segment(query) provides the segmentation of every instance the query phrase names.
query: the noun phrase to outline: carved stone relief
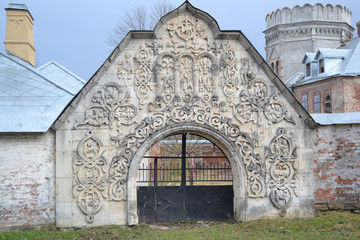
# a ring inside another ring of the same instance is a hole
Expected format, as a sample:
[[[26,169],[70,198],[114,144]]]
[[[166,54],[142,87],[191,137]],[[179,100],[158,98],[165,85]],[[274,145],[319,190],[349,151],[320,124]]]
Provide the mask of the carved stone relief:
[[[180,88],[181,96],[183,100],[185,103],[189,103],[192,99],[195,93],[194,88],[193,67],[194,69],[194,60],[192,55],[185,55],[181,57],[179,61],[180,65]]]
[[[234,143],[244,161],[247,175],[248,196],[253,197],[263,197],[266,190],[264,180],[265,173],[264,164],[261,160],[259,154],[254,153],[254,144],[246,133],[240,131],[240,127],[232,123],[231,119],[225,117],[218,113],[214,113],[210,108],[193,107],[188,111],[179,107],[168,109],[163,112],[156,112],[146,118],[134,129],[132,133],[124,137],[120,134],[110,138],[117,143],[117,155],[113,159],[110,168],[110,180],[112,183],[109,190],[110,194],[110,199],[115,200],[122,200],[126,198],[125,184],[127,177],[128,168],[131,160],[139,147],[149,135],[169,125],[183,123],[191,123],[204,124],[212,127],[226,136]]]
[[[112,130],[116,126],[126,125],[130,125],[136,123],[135,118],[137,114],[137,109],[133,104],[127,103],[129,96],[127,92],[124,95],[123,91],[124,91],[122,87],[115,83],[110,83],[100,89],[91,99],[94,104],[86,110],[85,117],[84,121],[76,124],[75,127],[87,124],[95,126],[100,126],[103,124],[109,125]]]
[[[256,81],[250,87],[245,90],[242,90],[240,94],[240,103],[233,106],[233,112],[235,117],[242,123],[246,123],[251,122],[256,123],[260,126],[262,126],[262,117],[265,116],[268,124],[277,123],[283,120],[296,124],[296,120],[289,114],[283,105],[278,99],[278,95],[275,93],[270,93],[269,88],[265,83],[260,81]]]
[[[150,66],[152,62],[152,57],[150,57],[150,54],[146,49],[143,45],[137,53],[136,58],[139,63],[139,65],[135,73],[135,77],[136,79],[135,83],[136,87],[136,94],[139,100],[140,100],[140,104],[141,108],[145,105],[145,101],[148,96],[149,95],[151,90],[153,90],[150,84],[150,83],[152,76],[152,72]]]
[[[126,184],[130,163],[139,148],[152,133],[174,124],[191,123],[206,125],[221,133],[234,143],[243,160],[247,179],[247,192],[249,197],[255,198],[269,196],[271,201],[279,210],[280,215],[284,216],[296,189],[296,170],[295,166],[296,150],[287,137],[284,129],[280,129],[263,156],[256,149],[263,144],[263,128],[271,124],[277,124],[283,120],[296,124],[296,120],[291,116],[279,99],[279,95],[266,83],[257,79],[260,70],[253,68],[247,54],[242,48],[232,45],[227,41],[208,39],[208,33],[200,21],[191,16],[186,16],[180,20],[171,22],[166,27],[170,37],[146,42],[133,52],[124,54],[124,59],[117,64],[117,79],[122,84],[110,83],[101,87],[92,98],[92,105],[85,111],[85,120],[75,126],[88,124],[94,126],[108,125],[110,137],[116,149],[109,167],[108,177],[104,182],[104,170],[105,160],[101,155],[101,143],[93,136],[93,132],[89,131],[86,138],[78,146],[79,157],[74,162],[74,171],[77,175],[74,184],[74,196],[78,197],[79,208],[88,215],[87,221],[91,222],[95,213],[99,210],[106,192],[109,200],[118,201],[127,200]],[[91,168],[95,170],[97,178],[95,182],[84,180],[82,172]],[[129,103],[130,95],[124,86],[132,87],[131,92],[136,93],[134,104]],[[250,132],[241,131],[240,126],[247,123]],[[133,129],[121,127],[133,124],[138,124]],[[143,118],[140,123],[135,122],[138,116]],[[89,151],[85,154],[83,148],[89,146]],[[129,80],[133,81],[128,86],[124,83]],[[119,135],[110,135],[117,131]],[[82,199],[90,199],[89,203]],[[262,123],[266,118],[266,124]]]
[[[125,59],[121,61],[118,62],[118,66],[117,71],[118,78],[122,84],[125,84],[125,80],[132,80],[133,62],[133,61],[132,57],[125,53]]]
[[[162,58],[161,65],[162,69],[161,74],[161,92],[163,95],[163,100],[168,106],[173,101],[175,94],[175,62],[176,60],[171,56],[165,56]]]
[[[222,85],[223,91],[226,97],[228,102],[231,102],[231,100],[234,96],[239,87],[238,69],[236,65],[237,63],[237,59],[234,51],[229,49],[222,54],[221,64],[222,66],[222,72],[223,76],[222,81]]]
[[[173,53],[177,55],[180,53],[179,49],[191,50],[194,55],[196,56],[201,52],[207,49],[208,44],[207,41],[207,37],[205,29],[203,25],[199,20],[189,16],[187,16],[179,22],[175,21],[169,23],[167,28],[169,32],[171,39],[166,45],[169,47],[173,48]]]
[[[240,63],[241,61],[240,74],[241,83],[242,85],[246,85],[249,87],[251,86],[252,82],[255,78],[255,76],[256,76],[254,72],[250,66],[250,62],[248,58],[241,58]]]
[[[265,149],[266,159],[266,166],[267,178],[266,182],[267,186],[267,196],[270,196],[271,201],[279,210],[279,215],[283,217],[286,213],[286,209],[289,207],[293,197],[293,195],[298,196],[297,189],[298,182],[297,175],[297,156],[296,149],[293,145],[289,138],[287,137],[285,129],[279,128],[277,131],[277,135],[272,140],[269,147]]]
[[[106,161],[103,156],[102,143],[94,136],[94,132],[90,130],[86,133],[86,137],[81,140],[78,145],[77,151],[75,154],[73,164],[74,175],[73,188],[73,194],[77,199],[78,205],[82,212],[86,213],[86,221],[91,224],[94,220],[94,216],[101,208],[103,203],[103,199],[106,198],[106,172],[104,168],[106,165]]]

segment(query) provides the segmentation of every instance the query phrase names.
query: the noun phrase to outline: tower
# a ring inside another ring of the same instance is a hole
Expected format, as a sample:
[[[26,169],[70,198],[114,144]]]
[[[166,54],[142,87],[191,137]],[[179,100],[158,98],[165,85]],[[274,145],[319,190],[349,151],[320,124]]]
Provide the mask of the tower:
[[[6,50],[15,55],[35,66],[35,51],[33,31],[33,22],[34,20],[31,15],[27,8],[25,4],[15,4],[11,3],[8,8],[6,8],[7,21],[6,26],[6,35],[4,43],[5,43]]]
[[[266,16],[266,30],[264,31],[266,42],[266,61],[284,82],[298,72],[304,72],[301,60],[306,52],[315,52],[320,48],[336,48],[341,45],[352,39],[354,29],[351,25],[351,11],[345,7],[339,5],[333,6],[329,4],[325,6],[319,3],[314,5],[306,4],[302,7],[297,5],[292,9],[286,7],[277,10]]]

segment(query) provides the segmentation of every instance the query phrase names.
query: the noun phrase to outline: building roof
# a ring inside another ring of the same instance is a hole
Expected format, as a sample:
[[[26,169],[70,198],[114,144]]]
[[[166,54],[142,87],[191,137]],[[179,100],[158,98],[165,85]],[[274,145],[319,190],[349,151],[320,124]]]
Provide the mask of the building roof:
[[[302,63],[305,63],[308,58],[311,60],[316,60],[325,59],[325,72],[314,76],[298,78],[297,81],[287,81],[287,87],[293,87],[311,83],[327,79],[334,77],[343,76],[360,76],[360,38],[353,39],[342,48],[340,49],[319,49],[315,56],[310,53],[306,53],[303,59]],[[291,79],[294,80],[293,76]],[[314,56],[314,59],[311,58]]]
[[[303,64],[308,61],[306,60],[309,59],[309,61],[313,61],[315,59],[315,55],[317,54],[314,53],[305,53],[305,55],[302,61]]]
[[[0,132],[46,132],[85,83],[82,79],[72,73],[56,63],[51,62],[37,69],[27,62],[7,52],[0,52]]]
[[[5,10],[22,10],[27,11],[30,15],[32,19],[34,19],[31,14],[26,5],[25,4],[9,3],[9,4],[8,8],[5,8]]]
[[[327,113],[315,114],[311,114],[311,115],[316,122],[321,125],[326,125],[345,124],[359,124],[360,122],[360,112],[350,112],[346,113]]]
[[[62,88],[65,89],[75,95],[79,92],[86,82],[82,79],[59,64],[53,61],[51,61],[38,68],[38,69],[42,75],[44,75],[53,82],[55,83]]]

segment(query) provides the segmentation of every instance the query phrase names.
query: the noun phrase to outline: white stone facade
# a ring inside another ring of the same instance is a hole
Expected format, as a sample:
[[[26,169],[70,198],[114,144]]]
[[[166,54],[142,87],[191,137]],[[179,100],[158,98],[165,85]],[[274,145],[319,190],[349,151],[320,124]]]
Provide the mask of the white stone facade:
[[[229,159],[232,168],[234,197],[234,219],[244,221],[268,217],[273,218],[284,217],[288,218],[313,217],[314,198],[311,143],[305,139],[312,134],[313,121],[255,50],[241,32],[221,32],[216,23],[208,14],[193,7],[186,1],[179,8],[163,17],[153,32],[130,32],[71,104],[54,126],[56,130],[56,225],[63,227],[82,227],[109,224],[125,224],[132,225],[138,223],[136,181],[138,165],[146,152],[157,140],[169,135],[182,132],[191,132],[207,138],[217,144]]]

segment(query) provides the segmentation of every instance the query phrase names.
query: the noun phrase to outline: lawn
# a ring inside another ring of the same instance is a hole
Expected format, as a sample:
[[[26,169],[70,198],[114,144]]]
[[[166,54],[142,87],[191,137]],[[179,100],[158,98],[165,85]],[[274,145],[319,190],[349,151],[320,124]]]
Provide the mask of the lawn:
[[[133,227],[121,226],[108,226],[85,229],[69,230],[70,229],[41,230],[25,232],[16,232],[0,233],[0,239],[93,239],[179,239],[258,239],[326,239],[330,240],[335,239],[360,239],[360,214],[355,214],[344,212],[331,212],[312,219],[286,220],[260,220],[243,223],[227,222],[203,222],[181,223],[141,224]]]

